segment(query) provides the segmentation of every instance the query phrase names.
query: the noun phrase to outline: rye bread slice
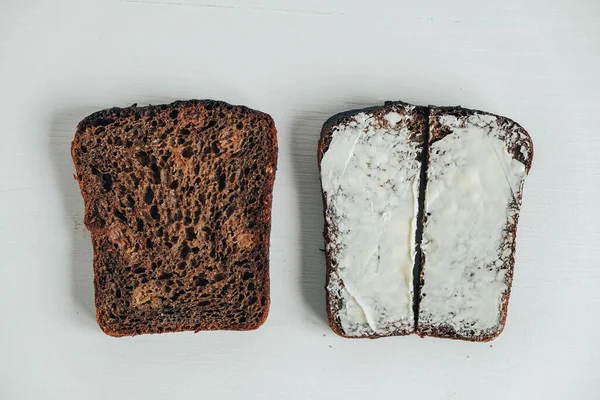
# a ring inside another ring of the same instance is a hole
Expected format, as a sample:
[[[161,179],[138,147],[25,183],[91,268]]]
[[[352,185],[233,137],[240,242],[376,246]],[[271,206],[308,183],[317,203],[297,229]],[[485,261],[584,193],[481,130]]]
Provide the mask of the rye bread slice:
[[[457,107],[433,107],[430,112],[427,178],[424,203],[421,282],[419,286],[417,334],[422,335],[473,341],[489,341],[498,336],[504,328],[513,276],[517,228],[524,181],[531,167],[533,156],[533,144],[530,136],[523,128],[510,119],[485,112]]]
[[[416,116],[407,127],[417,135],[420,165],[412,168],[420,169],[419,190],[415,195],[419,208],[413,246],[416,250],[414,269],[414,299],[415,329],[407,328],[377,332],[367,329],[348,331],[344,328],[341,316],[349,302],[353,302],[355,293],[346,298],[343,293],[345,284],[339,273],[345,245],[339,239],[352,231],[343,217],[351,207],[335,205],[323,182],[323,159],[329,150],[334,134],[343,134],[349,125],[356,124],[358,115],[365,114],[378,125],[384,125],[381,117],[390,111],[389,106],[408,107],[404,102],[388,103],[383,107],[375,107],[338,114],[325,123],[319,143],[318,156],[324,203],[327,276],[327,309],[330,325],[334,332],[345,337],[377,337],[416,333],[422,336],[432,336],[473,341],[488,341],[500,334],[505,324],[513,274],[516,233],[524,181],[531,166],[533,155],[533,144],[529,135],[523,128],[510,119],[481,111],[464,109],[460,107],[442,107],[416,108]],[[450,202],[457,187],[468,185],[473,176],[483,182],[490,180],[491,185],[476,186],[466,191],[466,195],[473,195],[478,199],[470,204],[467,197],[457,203],[455,209],[443,208]],[[473,260],[457,264],[454,255],[463,253],[465,247],[483,246],[489,254],[484,254],[487,258],[475,254]],[[464,170],[469,172],[437,191],[444,176]],[[459,229],[461,221],[456,215],[463,215],[473,231]],[[475,157],[483,165],[468,165],[466,154]],[[454,149],[445,145],[457,139],[458,134],[459,139]],[[370,176],[376,175],[383,166],[378,164]],[[351,154],[368,151],[351,147]],[[406,161],[416,160],[406,154],[399,154]],[[485,219],[490,215],[495,215],[494,225]],[[359,208],[356,213],[368,213],[368,207]],[[442,231],[434,229],[437,222],[441,220]],[[368,181],[360,183],[368,192]],[[457,300],[461,307],[451,309]],[[465,152],[465,144],[474,148]],[[478,238],[468,238],[476,231]],[[486,229],[480,229],[483,220]],[[481,288],[488,292],[481,295]],[[483,302],[485,313],[480,310]],[[440,242],[447,246],[441,249]]]
[[[412,186],[418,190],[421,173],[421,161],[427,126],[427,108],[413,106],[400,102],[388,102],[383,106],[349,111],[335,115],[323,125],[318,148],[318,161],[322,187],[325,222],[324,232],[327,270],[327,311],[330,327],[339,336],[358,338],[376,338],[385,336],[404,335],[414,332],[414,316],[412,303],[414,254],[413,242],[406,237],[406,257],[402,258],[402,265],[390,266],[390,252],[394,251],[388,246],[372,246],[370,231],[377,235],[377,229],[381,228],[381,222],[406,202],[414,202],[414,208],[403,214],[405,218],[400,224],[390,220],[390,230],[401,229],[394,235],[389,232],[389,237],[414,236],[416,228],[405,219],[417,220],[416,194]],[[365,191],[376,191],[383,188],[378,195],[391,196],[390,205],[375,202],[377,196],[361,198],[362,187],[353,192],[353,181],[328,183],[331,178],[335,180],[347,173],[353,178],[360,179]],[[377,278],[378,272],[380,277],[386,274],[395,278],[387,282],[407,280],[391,288],[384,298],[377,292],[386,281]],[[343,200],[352,199],[351,206],[368,216],[365,220],[360,214],[351,216],[340,205]],[[336,171],[324,157],[336,157],[344,166],[342,171]],[[348,142],[335,144],[339,148],[350,145],[342,154],[333,155],[330,147],[335,140]],[[353,282],[350,276],[357,270],[362,270],[371,282],[361,279]],[[370,147],[380,146],[372,158],[364,158]],[[389,159],[379,165],[378,153]],[[400,172],[385,168],[387,164],[393,164]],[[376,182],[378,173],[382,180]],[[382,146],[380,140],[386,143]]]
[[[94,284],[97,321],[104,332],[112,336],[119,336],[192,330],[248,330],[257,328],[265,321],[269,308],[269,242],[272,196],[277,156],[276,129],[270,115],[247,108],[210,100],[176,101],[167,105],[107,109],[88,116],[78,125],[71,151],[85,206],[85,224],[91,234],[94,252]]]

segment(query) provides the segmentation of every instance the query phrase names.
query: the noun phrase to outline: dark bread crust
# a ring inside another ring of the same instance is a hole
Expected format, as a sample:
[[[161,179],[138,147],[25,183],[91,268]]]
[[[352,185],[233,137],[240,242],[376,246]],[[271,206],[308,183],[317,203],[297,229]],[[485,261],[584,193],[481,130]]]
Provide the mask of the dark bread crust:
[[[534,151],[533,142],[528,132],[518,124],[509,118],[487,112],[459,107],[437,107],[431,106],[430,116],[429,141],[430,145],[451,133],[447,128],[442,126],[436,117],[444,115],[454,116],[461,120],[477,114],[497,117],[497,123],[504,133],[499,136],[507,143],[507,151],[517,160],[526,166],[526,174],[530,171],[533,159]],[[515,194],[514,201],[510,206],[515,212],[512,223],[508,220],[504,231],[508,238],[513,239],[505,241],[499,252],[510,247],[510,255],[502,268],[506,268],[505,282],[507,286],[507,290],[502,297],[500,310],[501,316],[499,325],[497,330],[483,335],[463,335],[457,332],[450,326],[424,326],[419,322],[417,326],[417,334],[422,337],[427,336],[477,342],[488,342],[499,336],[505,327],[514,271],[514,267],[516,244],[516,236],[520,209],[522,198],[523,180],[519,189]],[[420,290],[423,286],[424,281],[423,277],[426,266],[426,256],[421,252],[422,262],[422,267],[418,297],[419,303],[421,299]],[[519,139],[512,141],[507,137],[510,132],[515,132],[519,134]],[[521,151],[522,147],[528,150],[527,158]],[[423,215],[423,225],[426,221],[427,215]]]
[[[412,106],[411,105],[400,101],[386,101],[384,105],[352,110],[336,114],[327,120],[324,124],[321,131],[317,152],[317,158],[319,170],[319,178],[321,181],[321,162],[325,154],[329,148],[334,130],[338,127],[346,125],[352,121],[357,114],[364,113],[370,114],[380,119],[389,112],[393,111],[398,107]],[[327,250],[330,239],[329,231],[336,228],[328,225],[327,218],[327,210],[328,208],[326,194],[321,190],[323,202],[324,218],[325,224],[323,233],[325,242],[326,270],[326,288],[325,286],[328,322],[333,332],[342,337],[355,339],[360,338],[368,338],[373,339],[390,336],[405,336],[413,332],[401,333],[396,333],[388,335],[381,335],[375,334],[371,335],[349,336],[344,332],[339,319],[335,314],[342,308],[342,304],[336,304],[335,299],[327,288],[329,286],[332,274],[336,267],[332,252]],[[411,114],[413,118],[411,122],[410,129],[415,135],[410,139],[423,145],[426,139],[427,123],[427,115],[428,111],[426,107],[415,107]],[[420,159],[423,155],[419,152],[418,156]]]
[[[85,224],[91,234],[94,251],[94,283],[97,321],[104,332],[112,336],[124,336],[151,333],[210,330],[249,330],[258,328],[267,318],[269,307],[269,249],[272,196],[277,157],[277,133],[272,118],[267,114],[244,107],[211,100],[176,101],[167,105],[107,109],[92,114],[79,123],[71,149],[85,208]]]

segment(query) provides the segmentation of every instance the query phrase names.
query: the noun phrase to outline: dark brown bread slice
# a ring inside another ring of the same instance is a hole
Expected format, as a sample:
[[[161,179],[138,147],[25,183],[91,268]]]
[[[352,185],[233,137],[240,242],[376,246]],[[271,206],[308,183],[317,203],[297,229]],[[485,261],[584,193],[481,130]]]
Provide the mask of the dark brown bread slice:
[[[428,246],[427,241],[428,224],[433,217],[425,204],[424,213],[424,227],[421,281],[419,286],[420,292],[418,297],[420,312],[418,318],[417,331],[418,335],[475,341],[490,341],[501,333],[505,325],[513,276],[517,226],[522,198],[522,189],[525,178],[531,167],[533,156],[533,143],[528,133],[519,125],[510,119],[485,112],[457,107],[431,107],[430,112],[428,168],[427,188],[433,178],[432,165],[432,157],[439,157],[435,144],[453,132],[448,126],[440,123],[441,118],[456,118],[455,126],[462,127],[467,126],[469,118],[482,119],[483,130],[498,137],[504,144],[506,150],[515,160],[524,165],[524,173],[516,184],[516,190],[512,191],[512,201],[508,204],[506,224],[503,229],[501,243],[496,253],[495,263],[487,264],[477,261],[467,273],[463,272],[461,281],[475,279],[482,270],[492,274],[497,273],[500,280],[506,287],[499,302],[498,317],[497,323],[486,329],[477,329],[479,322],[468,315],[474,308],[446,307],[453,301],[452,296],[445,298],[449,290],[456,290],[454,298],[467,298],[478,285],[472,283],[467,291],[456,288],[450,288],[442,283],[438,304],[447,304],[441,307],[451,311],[447,314],[439,314],[439,308],[426,309],[433,295],[425,277],[428,267]],[[446,252],[443,256],[445,263],[450,263],[451,255]],[[478,218],[469,210],[470,224]],[[451,165],[445,164],[440,171],[442,173]],[[469,140],[468,135],[474,134],[467,131],[464,135]],[[496,149],[496,158],[501,150]],[[485,297],[476,297],[481,301]],[[456,211],[450,215],[456,216]],[[454,229],[458,230],[455,224]]]
[[[415,148],[414,153],[410,158],[415,161],[418,166],[416,172],[417,183],[420,176],[420,164],[424,155],[422,151],[426,137],[428,111],[426,107],[416,107],[406,103],[397,101],[395,102],[385,102],[386,105],[348,111],[335,115],[325,122],[322,129],[318,146],[318,162],[320,174],[323,159],[329,148],[332,141],[334,132],[356,122],[356,117],[364,113],[373,120],[370,124],[377,126],[389,126],[385,118],[388,113],[396,113],[409,117],[398,124],[397,129],[407,129],[408,135],[408,141],[413,143]],[[398,327],[383,332],[376,332],[369,329],[362,329],[357,332],[346,332],[340,319],[340,313],[346,305],[340,291],[344,285],[337,275],[339,269],[338,264],[339,247],[333,241],[333,237],[340,234],[338,227],[329,221],[337,212],[330,203],[332,195],[324,192],[321,173],[321,179],[325,221],[324,234],[326,253],[326,298],[328,319],[331,329],[337,334],[344,337],[359,338],[375,338],[411,334],[414,330],[414,325],[412,311],[410,326]],[[410,264],[411,271],[414,265]]]
[[[94,280],[97,320],[104,333],[119,336],[191,330],[248,330],[257,328],[265,321],[269,308],[269,242],[272,196],[277,156],[276,130],[271,116],[248,108],[210,100],[176,101],[168,105],[108,109],[90,115],[79,124],[72,145],[72,154],[85,206],[85,225],[90,230],[94,251]]]

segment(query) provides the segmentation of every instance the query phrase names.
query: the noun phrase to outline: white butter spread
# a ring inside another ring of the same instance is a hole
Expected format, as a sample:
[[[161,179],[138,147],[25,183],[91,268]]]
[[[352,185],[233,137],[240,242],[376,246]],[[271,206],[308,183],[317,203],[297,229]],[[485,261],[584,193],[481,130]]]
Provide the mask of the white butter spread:
[[[368,113],[360,113],[350,122],[334,129],[330,145],[321,162],[321,179],[326,202],[329,241],[327,250],[332,256],[335,267],[329,278],[330,299],[347,336],[382,335],[413,332],[414,328],[413,301],[413,275],[415,234],[418,205],[417,201],[421,163],[417,159],[422,145],[409,140],[407,124],[412,107],[405,108],[398,107],[378,120]]]
[[[493,333],[499,329],[503,296],[507,289],[506,272],[512,255],[513,237],[505,231],[507,223],[513,224],[519,205],[514,195],[520,193],[526,174],[526,166],[512,156],[506,146],[526,138],[516,129],[507,133],[498,127],[497,117],[479,114],[459,119],[448,115],[438,117],[441,125],[450,129],[451,133],[430,145],[425,204],[426,222],[424,226],[422,246],[425,257],[423,268],[424,283],[419,310],[419,326],[440,328],[448,325],[459,334],[475,336]],[[531,153],[530,149],[523,147],[519,150],[526,160]]]

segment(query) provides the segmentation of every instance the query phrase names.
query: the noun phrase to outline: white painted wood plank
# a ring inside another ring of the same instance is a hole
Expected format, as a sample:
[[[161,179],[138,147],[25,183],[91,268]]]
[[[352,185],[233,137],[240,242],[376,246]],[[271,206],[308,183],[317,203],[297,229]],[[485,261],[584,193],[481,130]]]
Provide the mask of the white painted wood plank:
[[[79,399],[134,398],[157,399],[263,399],[267,398],[312,399],[394,397],[429,399],[597,399],[600,392],[600,318],[600,207],[600,139],[596,121],[600,112],[600,3],[594,0],[423,1],[419,2],[316,0],[179,0],[22,2],[9,0],[0,5],[0,261],[0,399]],[[410,337],[365,341],[340,339],[332,333],[325,322],[322,211],[316,163],[316,144],[321,124],[334,113],[395,98],[420,104],[461,105],[506,115],[520,122],[533,136],[536,154],[526,186],[518,236],[517,262],[507,326],[503,334],[489,345]],[[219,332],[112,339],[102,334],[94,320],[90,240],[82,222],[83,205],[72,172],[69,147],[78,120],[100,108],[208,97],[246,105],[271,113],[279,130],[280,152],[274,199],[271,255],[272,305],[268,321],[259,331],[243,333]]]

